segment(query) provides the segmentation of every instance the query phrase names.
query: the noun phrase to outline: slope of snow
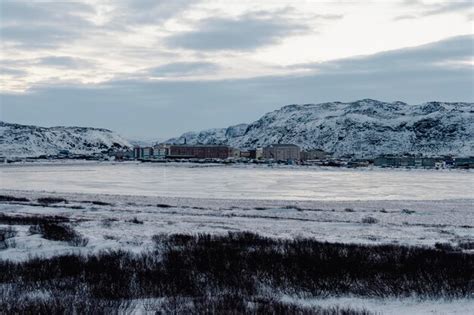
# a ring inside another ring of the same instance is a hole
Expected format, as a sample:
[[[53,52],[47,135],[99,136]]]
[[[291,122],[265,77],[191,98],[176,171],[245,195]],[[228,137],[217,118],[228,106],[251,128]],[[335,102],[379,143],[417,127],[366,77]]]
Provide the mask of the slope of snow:
[[[120,136],[110,130],[104,129],[80,127],[53,127],[49,128],[0,122],[0,139],[2,144],[0,150],[0,156],[13,157],[32,157],[42,155],[57,154],[61,150],[67,150],[71,153],[80,154],[87,154],[98,153],[113,148],[123,148],[131,146],[129,142]]]
[[[411,105],[401,102],[387,103],[369,99],[348,103],[337,102],[318,104],[294,105],[285,106],[280,109],[266,114],[258,120],[248,125],[233,126],[226,129],[213,129],[195,133],[187,133],[178,138],[169,139],[168,143],[182,143],[186,137],[187,143],[218,144],[227,144],[239,148],[252,148],[277,143],[294,143],[305,149],[322,149],[338,156],[351,155],[361,157],[372,157],[384,154],[421,154],[429,156],[450,154],[460,156],[474,155],[474,103],[454,103],[432,102],[419,105]]]
[[[248,126],[247,124],[240,124],[224,128],[218,128],[210,129],[199,132],[189,132],[185,133],[179,137],[170,139],[165,142],[168,143],[181,144],[185,143],[192,144],[228,144],[229,139],[233,138],[242,137],[245,133]]]

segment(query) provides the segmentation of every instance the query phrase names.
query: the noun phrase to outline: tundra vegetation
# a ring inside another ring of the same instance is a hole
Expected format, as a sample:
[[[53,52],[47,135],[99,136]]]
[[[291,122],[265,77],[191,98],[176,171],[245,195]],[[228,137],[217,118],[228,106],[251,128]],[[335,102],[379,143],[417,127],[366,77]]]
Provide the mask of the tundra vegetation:
[[[154,248],[140,254],[124,251],[108,251],[93,255],[79,255],[71,254],[46,258],[35,258],[22,262],[0,261],[0,313],[29,313],[40,314],[71,313],[111,313],[138,308],[150,312],[184,314],[205,313],[340,314],[370,314],[368,310],[310,306],[283,302],[279,297],[286,295],[302,298],[315,298],[352,296],[357,297],[444,299],[473,298],[474,255],[441,247],[434,249],[394,245],[367,245],[328,243],[310,239],[276,239],[245,232],[222,235],[200,234],[193,235],[177,234],[158,234],[152,237]],[[49,223],[38,226],[42,236],[69,241],[78,235],[66,223]]]

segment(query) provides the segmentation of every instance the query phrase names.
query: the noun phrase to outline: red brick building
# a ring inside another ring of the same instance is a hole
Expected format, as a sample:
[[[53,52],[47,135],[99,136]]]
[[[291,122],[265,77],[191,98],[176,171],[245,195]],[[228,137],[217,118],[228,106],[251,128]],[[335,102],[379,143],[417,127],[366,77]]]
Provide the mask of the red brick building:
[[[169,148],[169,158],[188,158],[211,159],[226,159],[232,157],[239,157],[239,151],[229,146],[225,145],[171,145]]]

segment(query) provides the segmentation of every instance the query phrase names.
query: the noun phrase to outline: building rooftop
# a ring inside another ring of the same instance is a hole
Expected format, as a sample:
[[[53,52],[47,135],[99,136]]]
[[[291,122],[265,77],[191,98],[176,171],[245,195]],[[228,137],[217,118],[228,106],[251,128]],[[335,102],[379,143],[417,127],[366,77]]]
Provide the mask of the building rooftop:
[[[230,147],[229,145],[221,144],[223,145],[206,144],[208,145],[202,144],[171,144],[171,146],[189,147]]]
[[[298,148],[300,147],[294,144],[273,144],[268,147],[294,147]]]

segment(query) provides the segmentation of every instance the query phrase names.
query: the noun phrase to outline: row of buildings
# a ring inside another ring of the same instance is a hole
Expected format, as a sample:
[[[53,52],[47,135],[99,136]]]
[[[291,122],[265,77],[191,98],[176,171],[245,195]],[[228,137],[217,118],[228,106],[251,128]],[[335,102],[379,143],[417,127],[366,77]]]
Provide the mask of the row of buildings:
[[[275,144],[260,148],[248,150],[240,150],[227,145],[200,145],[182,144],[176,145],[160,144],[149,147],[136,147],[129,151],[124,151],[116,152],[115,157],[118,160],[180,160],[184,159],[191,160],[237,160],[241,159],[246,160],[267,161],[282,162],[290,164],[302,163],[305,164],[329,166],[363,167],[371,165],[382,167],[401,167],[424,168],[474,168],[474,158],[433,157],[404,156],[389,155],[377,157],[372,159],[332,158],[330,153],[320,150],[302,150],[299,146],[292,144]]]
[[[173,145],[162,144],[149,147],[134,147],[133,150],[116,152],[115,157],[118,159],[133,159],[142,160],[167,159],[221,159],[219,160],[245,158],[259,160],[263,159],[279,161],[297,161],[301,160],[301,150],[297,145],[289,144],[277,144],[262,148],[258,148],[245,151],[240,150],[227,145],[190,145],[186,144],[178,145]]]
[[[133,150],[118,152],[116,154],[116,159],[133,159],[142,160],[167,159],[226,159],[240,157],[240,151],[225,145],[167,145],[161,144],[151,147],[134,147]]]
[[[374,166],[385,167],[401,167],[424,168],[435,168],[439,169],[444,168],[457,168],[470,169],[474,168],[474,157],[457,158],[449,156],[435,157],[402,156],[387,155],[375,158],[373,162]]]

